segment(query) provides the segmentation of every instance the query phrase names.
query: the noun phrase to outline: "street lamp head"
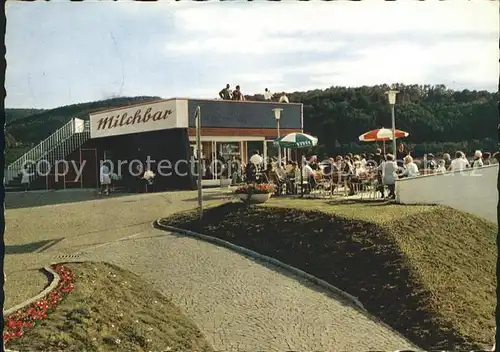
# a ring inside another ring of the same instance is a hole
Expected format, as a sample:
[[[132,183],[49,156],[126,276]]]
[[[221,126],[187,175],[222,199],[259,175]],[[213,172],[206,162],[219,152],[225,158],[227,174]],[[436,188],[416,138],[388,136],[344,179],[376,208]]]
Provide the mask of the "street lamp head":
[[[399,91],[394,90],[390,90],[384,93],[388,96],[389,105],[395,105],[396,101],[396,96]]]
[[[280,120],[281,114],[281,113],[283,109],[280,108],[276,108],[272,110],[274,112],[275,118],[276,120]]]

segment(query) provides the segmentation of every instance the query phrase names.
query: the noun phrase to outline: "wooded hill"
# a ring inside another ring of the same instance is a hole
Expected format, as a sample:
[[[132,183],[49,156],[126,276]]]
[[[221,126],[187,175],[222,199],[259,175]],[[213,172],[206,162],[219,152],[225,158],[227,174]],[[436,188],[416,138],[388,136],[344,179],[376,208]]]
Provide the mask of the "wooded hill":
[[[8,124],[16,120],[22,119],[27,117],[44,111],[43,109],[5,109],[5,123]]]
[[[453,152],[458,149],[470,152],[476,149],[496,151],[499,102],[498,92],[476,91],[465,90],[455,91],[447,88],[443,85],[429,86],[395,84],[393,88],[399,91],[395,112],[397,128],[409,132],[410,136],[404,140],[413,150],[416,155],[428,152]],[[390,110],[384,92],[390,88],[386,85],[352,88],[344,87],[333,87],[323,90],[287,93],[291,102],[300,102],[304,104],[304,131],[319,137],[320,145],[314,152],[331,155],[348,151],[355,152],[373,150],[375,144],[358,142],[358,136],[372,129],[382,127],[391,128]],[[37,143],[47,137],[71,118],[76,117],[87,119],[90,111],[123,106],[161,99],[158,97],[142,96],[138,97],[115,98],[101,101],[71,105],[34,113],[26,117],[11,119],[6,128],[16,141],[26,144]],[[264,100],[262,95],[247,96],[247,100]],[[6,109],[6,115],[13,114],[12,109]]]
[[[466,90],[460,91],[449,90],[443,85],[432,86],[408,85],[396,84],[393,88],[399,91],[395,112],[397,128],[411,133],[403,142],[409,143],[416,155],[428,152],[453,152],[459,149],[469,152],[478,149],[492,151],[497,149],[497,126],[499,122],[499,93]],[[376,128],[391,128],[391,113],[384,93],[389,89],[388,84],[370,87],[365,86],[356,88],[334,87],[324,90],[317,90],[287,94],[291,102],[300,102],[304,104],[304,130],[318,137],[321,145],[318,152],[330,155],[347,151],[358,152],[362,150],[373,150],[374,144],[361,144],[358,140],[359,135]],[[249,99],[263,99],[262,95],[253,95]]]

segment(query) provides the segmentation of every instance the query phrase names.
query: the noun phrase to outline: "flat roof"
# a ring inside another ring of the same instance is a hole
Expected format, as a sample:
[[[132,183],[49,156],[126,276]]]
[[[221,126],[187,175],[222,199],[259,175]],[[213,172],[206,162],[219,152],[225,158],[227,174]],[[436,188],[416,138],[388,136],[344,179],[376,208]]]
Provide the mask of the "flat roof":
[[[145,102],[137,103],[138,104],[125,105],[121,107],[111,108],[98,109],[90,111],[89,110],[89,114],[101,113],[103,112],[121,110],[127,108],[131,108],[131,107],[157,103],[175,100],[194,100],[210,102],[221,102],[251,104],[262,104],[285,105],[293,105],[297,106],[304,105],[301,103],[284,103],[265,101],[258,101],[246,100],[242,101],[238,100],[233,100],[211,99],[192,98],[180,97],[173,97],[175,98],[162,99]]]

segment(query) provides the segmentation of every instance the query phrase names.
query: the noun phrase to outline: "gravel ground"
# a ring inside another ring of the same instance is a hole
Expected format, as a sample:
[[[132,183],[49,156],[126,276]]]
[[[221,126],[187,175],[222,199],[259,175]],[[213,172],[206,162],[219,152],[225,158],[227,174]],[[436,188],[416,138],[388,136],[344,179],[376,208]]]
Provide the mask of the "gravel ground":
[[[5,201],[6,207],[6,223],[5,242],[6,246],[5,267],[7,278],[5,289],[5,309],[12,307],[40,293],[48,283],[47,277],[38,270],[43,266],[57,260],[56,256],[70,253],[89,246],[108,242],[150,229],[154,220],[174,212],[197,207],[196,191],[142,194],[118,194],[107,197],[98,197],[95,191],[79,190],[67,190],[69,191],[7,193]],[[205,205],[217,204],[222,201],[216,189],[206,193]]]
[[[205,334],[215,350],[233,351],[256,350],[276,351],[293,350],[336,350],[351,351],[374,350],[394,350],[412,347],[410,343],[349,303],[300,278],[294,277],[280,269],[251,260],[232,251],[205,242],[152,229],[134,237],[90,249],[82,255],[85,260],[104,260],[141,275],[165,294],[191,318]]]

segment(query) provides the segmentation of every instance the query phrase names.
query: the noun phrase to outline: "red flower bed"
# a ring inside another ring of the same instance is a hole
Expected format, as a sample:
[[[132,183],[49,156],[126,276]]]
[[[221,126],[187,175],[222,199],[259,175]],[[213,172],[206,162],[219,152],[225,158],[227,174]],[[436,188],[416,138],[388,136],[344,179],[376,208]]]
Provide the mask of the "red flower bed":
[[[51,312],[56,305],[73,289],[74,277],[70,269],[63,265],[58,264],[51,267],[60,276],[60,280],[56,288],[45,297],[39,301],[35,302],[28,306],[16,312],[5,318],[3,335],[4,343],[7,343],[12,340],[21,337],[26,329],[32,328],[41,320],[47,317],[47,314]]]

